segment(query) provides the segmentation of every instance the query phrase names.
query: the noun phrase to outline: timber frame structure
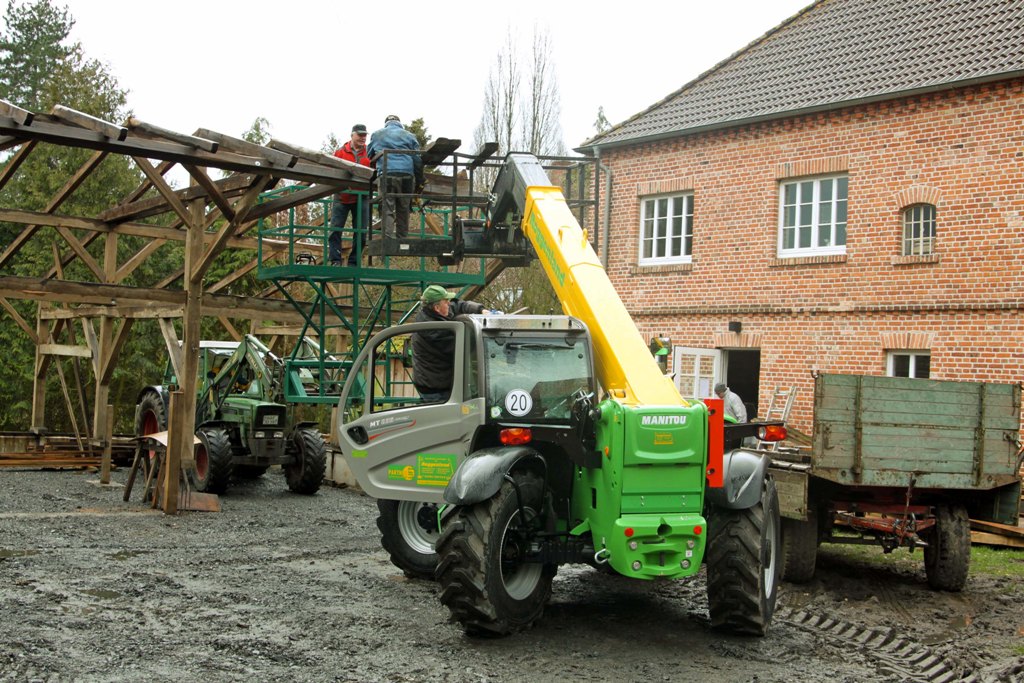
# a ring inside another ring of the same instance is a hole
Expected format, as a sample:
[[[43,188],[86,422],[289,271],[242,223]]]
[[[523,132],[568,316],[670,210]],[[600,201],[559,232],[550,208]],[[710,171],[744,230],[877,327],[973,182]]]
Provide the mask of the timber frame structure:
[[[15,149],[0,172],[0,192],[40,143],[94,151],[40,212],[6,208],[0,203],[0,220],[25,226],[10,244],[0,245],[0,270],[10,264],[25,244],[44,227],[57,231],[69,248],[62,253],[54,249],[54,265],[44,277],[0,276],[0,306],[36,345],[31,427],[34,432],[45,431],[46,376],[56,356],[80,357],[88,361],[96,378],[90,446],[108,449],[111,441],[109,387],[118,356],[136,319],[158,319],[172,361],[182,381],[180,407],[171,432],[193,433],[200,325],[203,316],[216,316],[233,338],[241,338],[228,316],[284,326],[300,326],[304,319],[290,302],[269,296],[249,297],[226,294],[227,287],[258,266],[257,259],[216,283],[204,282],[213,260],[228,248],[258,249],[253,229],[261,218],[347,190],[370,191],[371,169],[317,152],[274,140],[264,146],[204,129],[187,136],[132,118],[120,126],[58,105],[47,115],[38,115],[0,100],[0,152]],[[58,211],[108,155],[127,155],[146,178],[136,189],[96,216],[67,215]],[[163,244],[184,242],[184,266],[149,289],[125,286],[122,282]],[[146,238],[146,244],[124,262],[118,262],[117,240],[122,234]],[[10,298],[39,301],[38,319],[33,326],[9,303]],[[168,465],[191,461],[191,439],[182,439],[168,450]],[[63,269],[78,259],[95,278],[89,282],[64,281]],[[164,176],[177,165],[185,169],[193,183],[186,189],[174,190]],[[268,202],[259,202],[261,195],[288,180],[307,188],[281,195]],[[103,238],[102,259],[95,259],[86,247]],[[85,345],[75,343],[74,321],[81,321]],[[141,221],[161,214],[171,216],[164,226]],[[263,241],[262,253],[288,248]],[[182,319],[183,338],[178,340],[172,320]],[[212,169],[225,175],[214,181]]]

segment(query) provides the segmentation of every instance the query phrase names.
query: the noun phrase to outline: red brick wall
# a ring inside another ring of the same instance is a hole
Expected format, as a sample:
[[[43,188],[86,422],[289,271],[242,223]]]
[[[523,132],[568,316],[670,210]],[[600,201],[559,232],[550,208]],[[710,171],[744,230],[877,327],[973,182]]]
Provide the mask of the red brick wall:
[[[928,342],[932,378],[1016,382],[1024,379],[1024,326],[1019,309],[1024,298],[1024,81],[1019,79],[1001,84],[975,87],[701,134],[664,142],[602,151],[602,161],[613,171],[608,273],[644,333],[671,334],[674,344],[699,347],[731,345],[723,335],[728,321],[739,320],[761,351],[761,403],[766,406],[773,385],[801,387],[793,419],[797,428],[810,429],[812,390],[810,371],[885,374],[885,349],[900,344]],[[850,181],[846,256],[791,260],[777,259],[779,181],[846,169]],[[637,266],[640,198],[652,189],[690,186],[695,196],[693,264],[652,269]],[[916,201],[932,201],[937,207],[937,257],[901,264],[902,208]]]

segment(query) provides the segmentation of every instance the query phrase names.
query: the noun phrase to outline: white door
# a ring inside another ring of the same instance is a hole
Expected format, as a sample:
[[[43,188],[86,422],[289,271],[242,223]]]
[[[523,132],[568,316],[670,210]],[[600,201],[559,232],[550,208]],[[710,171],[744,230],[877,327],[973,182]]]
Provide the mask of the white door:
[[[700,399],[714,397],[713,388],[722,375],[722,352],[717,349],[707,349],[676,346],[673,349],[673,367],[676,385],[681,395],[685,398],[696,398]]]

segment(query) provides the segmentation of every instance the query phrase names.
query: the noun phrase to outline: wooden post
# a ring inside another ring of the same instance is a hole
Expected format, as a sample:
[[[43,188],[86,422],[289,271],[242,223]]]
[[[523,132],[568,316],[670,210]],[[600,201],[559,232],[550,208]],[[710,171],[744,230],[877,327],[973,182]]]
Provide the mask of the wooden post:
[[[204,200],[196,200],[189,204],[189,221],[186,238],[184,282],[186,296],[183,317],[181,372],[178,378],[183,396],[180,403],[181,419],[181,432],[175,450],[177,463],[193,461],[193,437],[195,430],[200,335],[201,307],[203,292],[202,278],[193,283],[192,274],[202,259],[204,252],[204,237],[203,232],[205,205]]]
[[[31,431],[38,433],[45,430],[46,380],[46,375],[49,359],[43,355],[39,353],[39,345],[49,339],[49,324],[40,314],[37,318],[37,336],[35,360],[35,369],[33,375],[33,391],[31,421]]]
[[[100,481],[101,485],[108,485],[110,481],[112,450],[113,426],[113,406],[108,404],[106,408],[106,417],[103,454],[102,455]]]
[[[93,424],[93,438],[98,441],[101,439],[101,432],[105,427],[107,420],[106,414],[109,396],[109,377],[103,377],[102,368],[106,368],[108,363],[114,362],[111,356],[113,352],[112,346],[114,323],[114,318],[109,315],[104,315],[100,321],[100,329],[97,347],[94,351],[93,369],[96,383]],[[108,283],[115,283],[117,268],[117,233],[109,233],[105,236],[104,253],[104,281]]]
[[[158,485],[162,493],[163,513],[170,515],[177,514],[178,507],[179,480],[181,469],[181,461],[180,454],[183,443],[187,443],[191,449],[193,441],[191,432],[185,433],[182,425],[185,415],[183,408],[185,396],[181,390],[171,392],[169,398],[168,433],[168,442],[160,474],[161,480]]]

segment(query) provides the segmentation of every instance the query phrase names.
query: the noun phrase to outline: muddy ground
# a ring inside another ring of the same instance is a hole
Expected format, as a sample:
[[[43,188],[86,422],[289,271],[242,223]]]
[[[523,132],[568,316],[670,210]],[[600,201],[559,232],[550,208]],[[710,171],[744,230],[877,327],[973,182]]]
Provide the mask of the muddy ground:
[[[1024,680],[1024,565],[1019,579],[1000,579],[973,573],[963,594],[934,593],[926,587],[923,571],[842,562],[824,546],[815,581],[805,586],[783,584],[778,613],[769,635],[761,640],[726,636],[710,631],[703,577],[681,582],[637,582],[600,573],[588,567],[561,569],[544,619],[530,631],[500,640],[469,639],[451,622],[432,582],[406,579],[377,544],[374,501],[354,489],[325,488],[312,498],[290,494],[279,471],[236,487],[222,499],[222,513],[185,513],[173,518],[121,500],[121,489],[94,486],[95,473],[0,471],[0,681],[702,681],[715,682]],[[115,482],[124,481],[124,469],[114,472]]]

